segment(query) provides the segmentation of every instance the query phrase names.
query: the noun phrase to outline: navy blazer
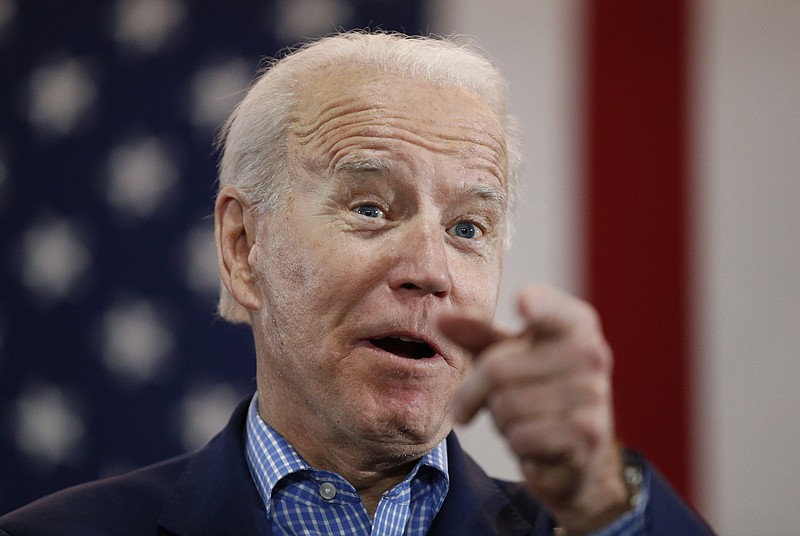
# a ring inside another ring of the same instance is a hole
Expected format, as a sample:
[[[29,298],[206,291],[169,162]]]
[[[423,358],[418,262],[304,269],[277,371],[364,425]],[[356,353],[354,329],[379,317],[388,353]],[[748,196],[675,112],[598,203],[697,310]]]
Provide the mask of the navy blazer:
[[[250,475],[244,454],[244,429],[249,398],[239,404],[224,430],[200,450],[123,475],[73,487],[43,498],[0,518],[0,536],[113,536],[174,535],[185,536],[208,535],[221,536],[272,535],[261,498]],[[490,478],[460,447],[452,433],[447,440],[450,477],[450,490],[430,530],[429,535],[524,535],[547,536],[552,534],[551,522],[536,500],[526,493],[522,485]],[[682,504],[659,476],[653,472],[650,500],[647,512],[648,534],[655,536],[679,535],[687,536],[712,534],[710,530]]]

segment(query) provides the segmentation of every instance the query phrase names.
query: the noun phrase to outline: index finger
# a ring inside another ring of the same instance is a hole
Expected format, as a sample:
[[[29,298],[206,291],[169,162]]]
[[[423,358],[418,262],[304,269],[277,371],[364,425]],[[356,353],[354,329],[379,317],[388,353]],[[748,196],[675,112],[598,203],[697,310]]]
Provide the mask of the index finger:
[[[587,303],[565,292],[550,286],[541,284],[529,284],[520,291],[517,302],[518,311],[525,321],[528,333],[534,340],[546,340],[556,337],[562,336],[579,328],[598,328],[599,322],[595,310]]]
[[[478,355],[491,345],[508,337],[509,335],[498,329],[486,320],[468,313],[447,313],[441,315],[438,320],[438,329],[449,339],[472,353],[474,357]]]

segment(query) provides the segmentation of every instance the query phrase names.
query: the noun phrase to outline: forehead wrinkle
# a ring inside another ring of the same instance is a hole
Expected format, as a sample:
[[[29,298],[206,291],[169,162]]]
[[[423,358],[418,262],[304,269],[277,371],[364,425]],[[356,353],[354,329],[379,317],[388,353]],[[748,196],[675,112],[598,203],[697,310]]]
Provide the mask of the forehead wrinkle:
[[[329,124],[325,132],[315,139],[306,140],[310,145],[326,155],[329,166],[336,168],[341,154],[351,147],[356,147],[395,154],[392,145],[397,142],[408,143],[433,152],[460,157],[464,160],[474,160],[468,167],[475,169],[486,169],[502,183],[505,175],[505,153],[503,144],[495,140],[490,136],[482,136],[478,139],[464,132],[459,133],[451,128],[449,133],[435,132],[421,126],[417,120],[389,120],[379,125],[369,119],[340,125]],[[340,137],[325,136],[340,128],[352,128],[356,131],[349,135]]]
[[[503,145],[490,134],[485,137],[489,140],[476,140],[468,134],[481,132],[485,129],[473,121],[458,121],[454,126],[444,125],[437,131],[434,127],[438,125],[421,119],[417,109],[410,113],[405,113],[392,107],[369,101],[358,95],[340,97],[329,100],[314,116],[314,120],[304,121],[298,117],[294,117],[292,133],[300,144],[311,143],[314,137],[321,139],[340,128],[351,127],[355,129],[366,127],[364,134],[373,134],[391,136],[393,128],[412,134],[407,141],[414,141],[410,138],[428,139],[435,143],[434,139],[438,138],[442,142],[461,142],[484,145],[499,154],[504,152]]]
[[[459,156],[468,162],[467,168],[474,170],[485,171],[497,179],[498,183],[507,188],[505,168],[506,170],[505,152],[498,152],[497,148],[493,146],[481,144],[477,144],[473,142],[473,144],[459,151]]]
[[[314,167],[320,166],[335,170],[339,167],[338,159],[349,148],[355,145],[361,148],[392,153],[392,143],[405,142],[431,151],[459,156],[465,160],[475,159],[468,167],[475,169],[485,169],[503,185],[505,180],[505,147],[503,135],[495,129],[489,128],[481,121],[467,120],[463,117],[451,124],[429,121],[420,117],[418,109],[408,113],[393,106],[365,99],[363,95],[340,96],[325,101],[316,114],[298,114],[302,116],[310,115],[312,119],[304,120],[295,115],[291,129],[295,142],[316,152]],[[337,131],[346,129],[345,135],[337,136]]]
[[[312,120],[303,121],[296,117],[293,122],[293,133],[301,142],[307,141],[315,136],[327,131],[326,125],[331,122],[337,119],[352,116],[359,116],[376,109],[376,106],[365,102],[363,99],[356,97],[342,97],[329,100],[325,106],[321,107]]]

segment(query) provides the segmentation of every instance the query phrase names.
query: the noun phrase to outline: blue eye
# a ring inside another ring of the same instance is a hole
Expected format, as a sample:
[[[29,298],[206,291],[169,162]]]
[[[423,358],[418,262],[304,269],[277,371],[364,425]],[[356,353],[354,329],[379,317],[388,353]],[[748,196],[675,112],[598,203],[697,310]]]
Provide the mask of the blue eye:
[[[471,239],[482,235],[482,232],[480,228],[471,222],[464,221],[458,223],[449,229],[447,232],[457,237]]]
[[[356,212],[361,215],[365,216],[369,218],[377,218],[381,219],[385,218],[385,213],[381,209],[376,206],[372,205],[363,205],[356,208]]]

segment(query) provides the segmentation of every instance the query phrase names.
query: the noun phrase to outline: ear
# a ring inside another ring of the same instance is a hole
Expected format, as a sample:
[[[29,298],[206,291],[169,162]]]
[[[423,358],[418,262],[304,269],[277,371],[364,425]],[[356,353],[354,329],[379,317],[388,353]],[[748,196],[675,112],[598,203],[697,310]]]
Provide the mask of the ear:
[[[255,224],[240,191],[234,187],[229,186],[222,189],[218,194],[215,206],[215,236],[221,280],[232,297],[245,309],[253,311],[259,310],[262,304],[256,276],[250,263],[249,254],[255,242]]]

